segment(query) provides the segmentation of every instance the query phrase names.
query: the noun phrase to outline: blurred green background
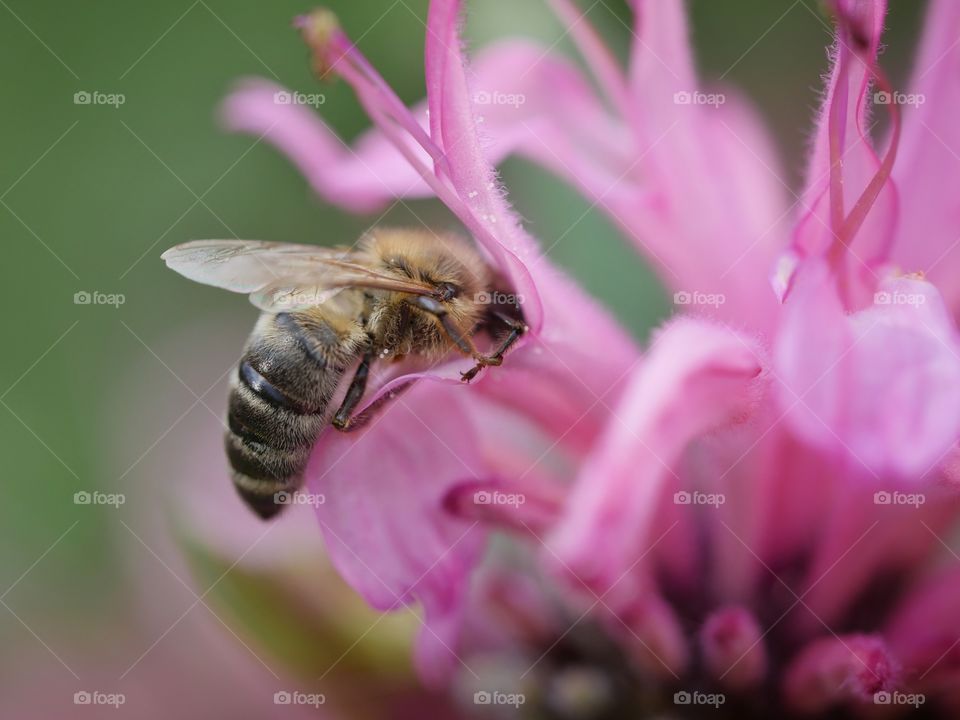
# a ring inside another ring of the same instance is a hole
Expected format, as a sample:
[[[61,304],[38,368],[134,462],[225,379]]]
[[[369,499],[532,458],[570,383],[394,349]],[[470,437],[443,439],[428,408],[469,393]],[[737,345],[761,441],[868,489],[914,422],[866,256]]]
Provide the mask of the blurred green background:
[[[372,218],[351,217],[314,200],[299,173],[267,145],[219,131],[214,117],[218,102],[238,76],[262,75],[304,92],[316,92],[301,42],[290,26],[291,17],[311,7],[301,0],[176,0],[156,3],[1,0],[0,10],[0,72],[5,101],[0,118],[0,233],[3,240],[4,353],[0,354],[0,435],[3,439],[4,502],[0,506],[0,594],[10,611],[0,607],[0,660],[12,661],[18,647],[45,642],[51,652],[100,638],[93,629],[114,618],[111,633],[123,634],[125,618],[134,616],[124,558],[134,540],[123,529],[124,509],[76,506],[72,496],[79,490],[119,491],[135,498],[149,479],[139,472],[143,458],[171,452],[163,433],[184,411],[206,413],[193,402],[216,378],[190,378],[195,356],[165,356],[157,349],[184,327],[211,327],[209,347],[196,347],[196,354],[215,353],[227,370],[256,315],[243,299],[186,282],[164,267],[158,256],[165,248],[188,239],[229,236],[303,242],[344,242],[364,230]],[[830,39],[816,0],[692,0],[694,38],[704,78],[733,83],[751,95],[776,132],[790,183],[797,185]],[[598,210],[589,212],[572,232],[564,233],[589,207],[571,189],[521,162],[508,161],[503,177],[517,208],[560,265],[569,269],[641,339],[670,311],[657,283]],[[404,99],[421,98],[425,0],[329,0],[344,25]],[[512,33],[537,37],[570,51],[541,0],[474,0],[467,33],[475,46]],[[884,63],[899,86],[906,78],[923,8],[923,2],[893,0]],[[327,87],[323,116],[347,138],[368,125],[347,86]],[[623,0],[600,0],[588,14],[621,53],[628,47],[630,15]],[[74,304],[75,292],[123,293],[126,302],[120,308]],[[124,94],[123,106],[74,104],[78,91]],[[446,226],[450,217],[432,201],[411,203],[419,217]],[[134,382],[164,402],[127,402],[117,394]],[[391,212],[385,223],[417,223],[403,208]],[[219,409],[224,398],[213,391],[204,400]]]

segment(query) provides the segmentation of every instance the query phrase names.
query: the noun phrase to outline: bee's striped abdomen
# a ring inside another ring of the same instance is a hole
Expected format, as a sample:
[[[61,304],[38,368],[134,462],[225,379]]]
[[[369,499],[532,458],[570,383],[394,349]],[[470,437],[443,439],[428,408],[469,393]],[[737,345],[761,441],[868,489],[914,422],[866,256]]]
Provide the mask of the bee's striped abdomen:
[[[284,504],[277,501],[277,493],[291,492],[300,486],[310,452],[326,420],[328,403],[347,367],[356,356],[355,348],[359,326],[349,328],[346,337],[318,317],[306,313],[263,315],[251,336],[231,387],[227,417],[229,429],[225,439],[227,456],[233,471],[233,481],[240,495],[261,518],[270,518],[284,508]]]

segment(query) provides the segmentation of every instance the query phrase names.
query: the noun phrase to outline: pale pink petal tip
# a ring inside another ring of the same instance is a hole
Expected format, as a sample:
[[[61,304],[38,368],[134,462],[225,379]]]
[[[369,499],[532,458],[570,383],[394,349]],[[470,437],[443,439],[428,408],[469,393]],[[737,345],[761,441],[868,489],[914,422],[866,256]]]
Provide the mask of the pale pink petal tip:
[[[812,714],[822,712],[832,707],[849,703],[873,703],[877,694],[889,692],[897,688],[900,676],[900,667],[881,638],[868,635],[823,638],[812,642],[798,654],[786,671],[784,685],[784,692],[791,707],[803,714]]]
[[[703,654],[703,659],[707,672],[720,683],[732,689],[741,690],[761,684],[767,672],[768,666],[762,630],[755,616],[743,607],[730,607],[716,611],[708,617],[700,632],[700,642]]]
[[[664,679],[675,679],[685,672],[690,662],[690,651],[683,626],[672,607],[658,596],[648,595],[632,602],[631,605],[615,614],[608,612],[604,615],[604,622],[611,634],[622,639],[633,663],[645,674]]]

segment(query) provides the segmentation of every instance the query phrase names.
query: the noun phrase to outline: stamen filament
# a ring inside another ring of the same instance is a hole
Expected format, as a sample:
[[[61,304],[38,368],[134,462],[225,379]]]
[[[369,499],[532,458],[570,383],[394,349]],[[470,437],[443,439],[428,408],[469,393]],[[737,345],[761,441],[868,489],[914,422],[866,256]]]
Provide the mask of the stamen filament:
[[[412,137],[433,159],[441,171],[447,172],[447,160],[444,152],[433,140],[387,83],[341,29],[337,26],[328,27],[332,22],[329,12],[321,10],[299,20],[298,25],[302,29],[305,40],[315,54],[314,69],[323,79],[332,72],[339,74],[359,93],[361,89],[369,96],[371,105],[377,107]],[[315,22],[324,24],[324,32],[314,32],[311,25]]]

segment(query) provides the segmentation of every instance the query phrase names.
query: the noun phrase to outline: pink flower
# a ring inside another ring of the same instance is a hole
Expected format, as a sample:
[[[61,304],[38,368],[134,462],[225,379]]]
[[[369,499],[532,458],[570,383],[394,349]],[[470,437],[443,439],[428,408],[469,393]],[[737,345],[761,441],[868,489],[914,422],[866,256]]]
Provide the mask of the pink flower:
[[[554,443],[580,455],[590,447],[604,425],[603,397],[613,397],[638,357],[632,342],[601,308],[547,261],[512,213],[481,145],[458,36],[459,2],[435,2],[430,7],[426,53],[427,106],[410,112],[340,29],[331,13],[320,10],[297,20],[319,73],[335,72],[351,84],[377,129],[360,141],[356,152],[346,146],[311,112],[300,105],[275,102],[282,88],[260,80],[246,82],[225,102],[224,119],[231,128],[261,134],[293,159],[323,197],[357,211],[371,211],[395,196],[434,194],[447,205],[518,294],[529,330],[498,371],[483,373],[467,392],[458,391],[460,373],[470,365],[460,360],[414,372],[385,370],[378,375],[357,413],[395,398],[368,426],[346,436],[328,431],[317,444],[306,477],[310,489],[330,499],[316,510],[331,558],[343,575],[374,607],[387,610],[419,601],[426,615],[417,657],[424,676],[436,681],[457,662],[449,645],[455,637],[469,574],[481,551],[480,527],[443,511],[442,501],[452,485],[464,481],[497,477],[505,460],[481,449],[478,432],[496,416],[491,408],[502,407],[534,422]],[[441,381],[445,386],[422,382],[407,390],[414,380]]]
[[[313,457],[312,484],[337,500],[319,513],[335,565],[378,608],[422,600],[427,617],[419,648],[421,667],[435,680],[455,656],[467,669],[491,654],[530,661],[517,674],[545,704],[573,702],[556,678],[575,671],[595,707],[628,718],[688,701],[698,692],[746,717],[870,708],[873,703],[960,705],[960,622],[957,571],[933,568],[960,508],[952,484],[960,416],[960,341],[954,321],[960,289],[949,273],[960,218],[950,189],[958,171],[939,146],[957,138],[950,111],[957,104],[958,12],[948,0],[933,0],[915,88],[925,103],[903,107],[876,61],[886,5],[882,0],[834,0],[828,4],[837,22],[832,67],[792,232],[770,142],[749,107],[732,93],[699,86],[680,0],[634,0],[635,36],[627,73],[569,0],[555,0],[603,98],[571,63],[522,40],[488,48],[466,73],[456,26],[459,2],[433,0],[427,29],[427,105],[408,111],[327,16],[314,14],[300,23],[320,70],[332,70],[351,83],[377,127],[349,149],[302,107],[274,105],[275,85],[248,81],[225,104],[230,127],[264,135],[294,160],[320,195],[355,211],[370,211],[396,197],[435,194],[449,207],[521,293],[529,294],[530,339],[470,393],[421,382],[361,436],[324,436]],[[488,165],[515,151],[562,175],[613,219],[660,272],[684,312],[658,332],[642,361],[596,306],[550,268],[506,207]],[[573,470],[543,469],[514,424],[531,418],[555,441],[569,441]],[[495,557],[471,589],[466,581],[480,554],[483,527],[504,529],[514,538],[510,560],[535,569],[520,575]],[[890,113],[890,136],[874,145],[868,112],[874,103]],[[416,449],[401,433],[420,422],[431,432]],[[475,104],[492,93],[526,98],[522,105]],[[385,454],[340,457],[366,441]],[[409,379],[388,380],[370,402]]]

